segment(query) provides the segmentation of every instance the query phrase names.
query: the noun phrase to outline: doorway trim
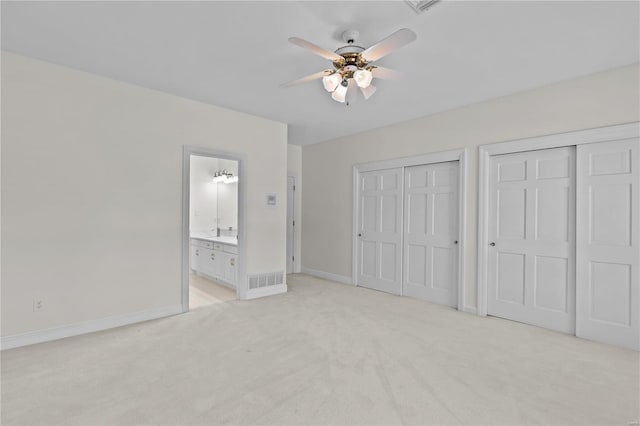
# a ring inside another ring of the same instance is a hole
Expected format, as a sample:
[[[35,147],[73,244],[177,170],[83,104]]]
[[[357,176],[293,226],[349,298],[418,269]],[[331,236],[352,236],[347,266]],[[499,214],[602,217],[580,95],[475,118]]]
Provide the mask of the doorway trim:
[[[640,137],[640,122],[624,124],[569,132],[542,136],[489,144],[479,146],[478,159],[478,208],[477,265],[477,315],[482,316],[487,316],[488,306],[487,293],[488,251],[489,189],[490,157],[496,155],[563,147],[575,146],[584,144]]]
[[[360,173],[371,171],[402,167],[403,168],[413,166],[455,161],[459,161],[458,192],[459,201],[458,216],[458,243],[457,278],[458,291],[457,310],[474,313],[476,308],[465,306],[465,293],[464,289],[465,277],[466,243],[466,214],[467,208],[466,204],[467,194],[466,184],[467,166],[467,153],[466,149],[451,150],[413,156],[357,164],[353,166],[353,180],[352,187],[353,191],[352,252],[352,282],[354,286],[358,286],[357,279],[358,247],[358,238],[357,233],[360,189],[359,185]]]
[[[248,285],[245,272],[246,264],[245,250],[246,246],[246,218],[245,214],[247,181],[246,164],[246,157],[241,154],[208,148],[183,145],[182,203],[182,222],[181,285],[181,295],[182,313],[189,312],[189,276],[190,270],[189,259],[190,249],[189,251],[190,235],[189,229],[190,223],[190,159],[192,155],[238,161],[238,176],[240,176],[238,183],[238,270],[236,289],[236,298],[241,299],[246,299]]]
[[[293,184],[292,211],[292,219],[293,223],[292,228],[291,257],[292,255],[291,273],[297,273],[296,262],[295,258],[297,245],[296,242],[296,238],[297,234],[296,229],[296,222],[295,220],[297,211],[296,206],[296,195],[297,177],[292,174],[287,174],[287,198],[288,198],[289,183],[289,179],[293,179]],[[287,216],[289,207],[287,199]],[[289,223],[287,223],[287,231],[289,226]],[[289,260],[287,257],[287,265]],[[288,239],[287,242],[288,245]]]

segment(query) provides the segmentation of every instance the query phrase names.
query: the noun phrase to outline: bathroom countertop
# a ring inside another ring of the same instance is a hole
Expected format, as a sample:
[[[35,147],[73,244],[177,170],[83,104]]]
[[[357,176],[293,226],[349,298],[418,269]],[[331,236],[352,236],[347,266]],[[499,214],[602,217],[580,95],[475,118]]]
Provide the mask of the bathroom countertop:
[[[219,236],[219,237],[207,232],[202,232],[194,231],[190,233],[190,238],[209,241],[214,242],[236,246],[237,246],[237,238],[234,236]]]

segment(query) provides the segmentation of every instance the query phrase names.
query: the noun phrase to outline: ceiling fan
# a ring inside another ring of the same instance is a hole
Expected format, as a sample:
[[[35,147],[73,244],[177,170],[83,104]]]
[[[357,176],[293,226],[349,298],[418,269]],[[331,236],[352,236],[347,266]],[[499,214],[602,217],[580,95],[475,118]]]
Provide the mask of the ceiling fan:
[[[288,41],[333,62],[333,68],[325,70],[282,84],[282,87],[289,87],[315,80],[322,79],[323,86],[331,95],[333,99],[339,102],[349,104],[348,99],[355,95],[356,87],[360,89],[365,99],[369,99],[377,90],[371,83],[373,78],[386,79],[397,79],[401,76],[399,72],[371,64],[396,50],[416,40],[416,34],[410,30],[405,28],[397,31],[370,47],[366,48],[354,44],[359,34],[357,30],[349,30],[344,32],[341,37],[347,44],[332,52],[300,38],[294,37],[289,38]]]

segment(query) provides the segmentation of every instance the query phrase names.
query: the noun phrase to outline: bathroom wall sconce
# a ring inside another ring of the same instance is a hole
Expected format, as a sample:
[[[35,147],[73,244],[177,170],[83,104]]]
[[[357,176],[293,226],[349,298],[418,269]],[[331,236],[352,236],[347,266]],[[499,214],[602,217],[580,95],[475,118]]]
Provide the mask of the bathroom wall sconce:
[[[230,172],[226,169],[225,169],[214,172],[213,181],[215,183],[224,183],[226,184],[231,183],[238,182],[238,176],[235,176]]]

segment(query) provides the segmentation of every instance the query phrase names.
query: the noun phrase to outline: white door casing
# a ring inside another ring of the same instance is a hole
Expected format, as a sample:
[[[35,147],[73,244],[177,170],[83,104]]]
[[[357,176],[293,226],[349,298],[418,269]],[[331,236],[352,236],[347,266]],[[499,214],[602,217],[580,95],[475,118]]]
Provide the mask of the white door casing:
[[[358,238],[357,285],[394,294],[401,294],[402,225],[402,199],[403,177],[402,168],[391,169],[363,172],[359,174],[359,202],[357,230]]]
[[[640,147],[638,138],[617,141],[593,143],[577,147],[578,172],[577,177],[577,315],[576,332],[577,336],[640,350]]]
[[[295,218],[294,214],[295,186],[295,178],[292,176],[288,176],[287,181],[287,233],[286,237],[287,243],[287,262],[286,273],[294,273],[294,242]]]
[[[455,161],[409,167],[405,168],[404,219],[403,282],[402,295],[420,298],[436,303],[457,307],[458,299],[457,259],[458,255],[458,184],[459,162]]]
[[[238,299],[246,299],[261,296],[253,296],[248,288],[248,284],[245,263],[246,231],[246,218],[245,209],[247,204],[246,199],[247,187],[246,158],[244,154],[232,153],[200,147],[184,146],[183,151],[182,202],[182,274],[181,286],[182,312],[189,312],[189,306],[190,256],[191,251],[189,215],[190,203],[190,190],[191,156],[201,156],[238,161],[238,176],[239,176],[237,201],[238,205],[237,213],[238,217],[237,253],[235,262],[236,286],[236,291]],[[200,256],[204,256],[201,250]]]
[[[557,148],[491,156],[489,176],[489,202],[487,286],[488,314],[573,334],[575,329],[575,156],[573,147]]]

